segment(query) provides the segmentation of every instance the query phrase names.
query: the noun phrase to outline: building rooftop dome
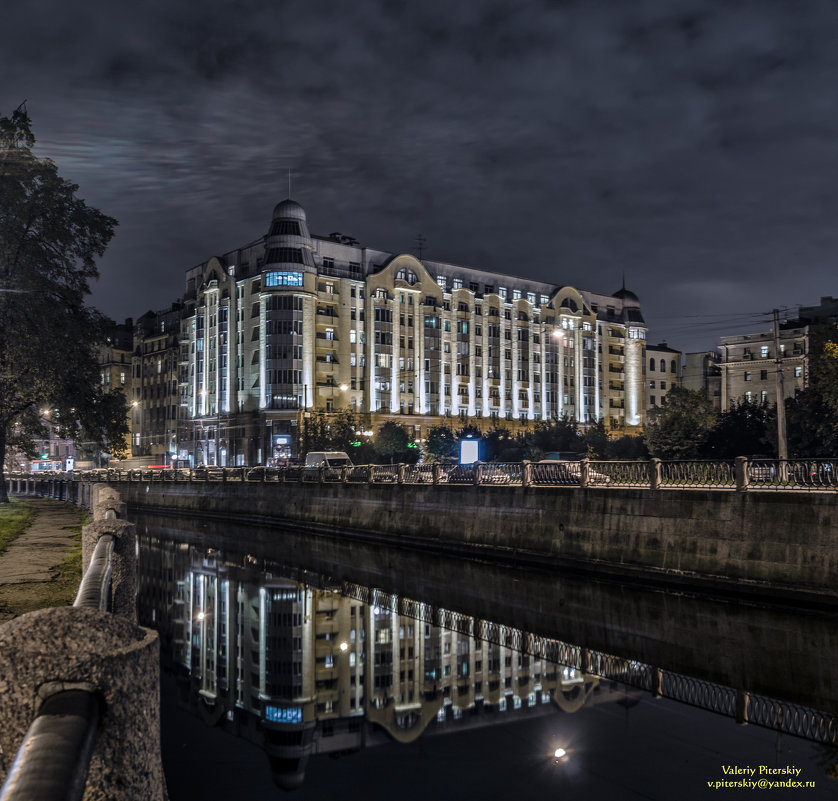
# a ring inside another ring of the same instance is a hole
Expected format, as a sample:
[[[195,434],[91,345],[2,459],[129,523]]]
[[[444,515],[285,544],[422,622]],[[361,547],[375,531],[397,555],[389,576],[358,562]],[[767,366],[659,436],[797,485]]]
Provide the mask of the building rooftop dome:
[[[273,213],[273,219],[283,218],[286,219],[294,219],[306,222],[306,214],[302,206],[292,199],[289,198],[282,201],[275,206]]]
[[[626,289],[624,285],[621,289],[614,293],[613,293],[612,297],[619,299],[623,301],[628,301],[633,302],[639,304],[639,299],[636,294],[631,291]]]

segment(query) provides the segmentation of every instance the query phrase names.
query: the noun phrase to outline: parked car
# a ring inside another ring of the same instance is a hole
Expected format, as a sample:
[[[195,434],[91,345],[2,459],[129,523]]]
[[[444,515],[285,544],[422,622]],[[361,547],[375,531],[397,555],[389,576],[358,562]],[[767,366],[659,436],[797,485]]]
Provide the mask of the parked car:
[[[306,456],[305,467],[328,467],[332,468],[343,467],[350,467],[354,465],[346,452],[309,452]]]

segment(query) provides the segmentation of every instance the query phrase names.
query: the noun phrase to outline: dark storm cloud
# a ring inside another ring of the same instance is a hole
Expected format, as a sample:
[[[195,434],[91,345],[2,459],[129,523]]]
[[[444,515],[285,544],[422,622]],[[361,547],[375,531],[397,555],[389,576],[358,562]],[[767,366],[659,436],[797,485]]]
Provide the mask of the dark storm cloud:
[[[41,152],[54,157],[88,201],[121,220],[93,299],[112,316],[136,315],[178,297],[185,268],[263,235],[273,204],[287,194],[287,170],[315,233],[344,230],[371,247],[412,251],[417,233],[427,236],[427,256],[612,293],[624,276],[643,301],[652,336],[692,350],[714,345],[714,334],[690,335],[683,314],[735,313],[817,301],[821,294],[838,294],[832,278],[836,251],[836,100],[838,8],[829,2],[671,0],[667,2],[399,2],[395,0],[170,3],[157,0],[136,5],[38,0],[5,8],[0,43],[0,114],[27,98]]]

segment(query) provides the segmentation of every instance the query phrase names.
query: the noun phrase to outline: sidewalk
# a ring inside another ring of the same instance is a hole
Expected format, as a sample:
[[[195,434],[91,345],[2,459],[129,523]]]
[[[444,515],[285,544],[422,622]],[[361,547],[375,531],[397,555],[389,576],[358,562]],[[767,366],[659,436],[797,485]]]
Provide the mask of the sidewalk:
[[[59,575],[58,567],[71,552],[80,523],[77,511],[70,505],[50,499],[27,497],[25,501],[35,508],[35,517],[30,525],[0,556],[0,624],[26,611],[54,604],[56,588],[48,586],[55,582]]]

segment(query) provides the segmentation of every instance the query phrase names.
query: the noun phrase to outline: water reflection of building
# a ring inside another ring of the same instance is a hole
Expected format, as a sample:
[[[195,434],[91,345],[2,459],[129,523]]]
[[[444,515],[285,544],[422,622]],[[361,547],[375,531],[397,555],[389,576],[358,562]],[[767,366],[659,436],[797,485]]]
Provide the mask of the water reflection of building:
[[[597,686],[598,679],[479,636],[479,627],[473,619],[468,634],[428,622],[439,611],[413,601],[411,615],[394,608],[393,596],[382,596],[388,605],[342,596],[335,589],[312,586],[223,561],[211,552],[203,556],[190,547],[150,541],[142,547],[140,618],[160,629],[165,661],[168,656],[181,678],[184,699],[209,723],[220,725],[263,746],[269,757],[276,783],[289,789],[302,783],[308,758],[313,754],[348,752],[386,740],[381,734],[406,743],[427,732],[459,725],[495,723],[524,714],[539,714],[560,708],[570,713],[579,709]]]

